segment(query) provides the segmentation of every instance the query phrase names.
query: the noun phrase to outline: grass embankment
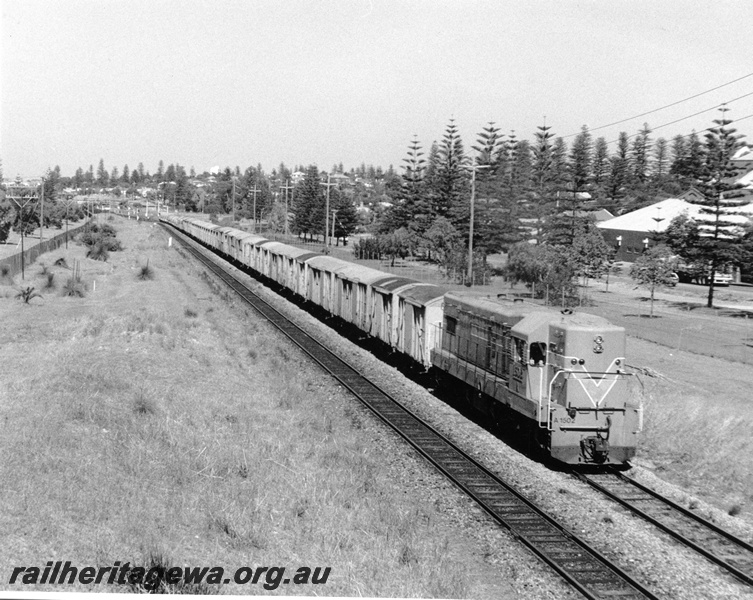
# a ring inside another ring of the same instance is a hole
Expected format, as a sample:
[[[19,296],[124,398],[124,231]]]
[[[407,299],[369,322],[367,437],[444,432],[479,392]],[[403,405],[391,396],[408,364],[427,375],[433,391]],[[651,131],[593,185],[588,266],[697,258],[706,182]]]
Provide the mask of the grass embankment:
[[[629,342],[629,355],[632,363],[649,368],[653,376],[643,375],[645,412],[645,430],[642,436],[639,456],[652,464],[657,475],[679,485],[723,510],[753,523],[753,429],[753,367],[698,355],[631,338]]]
[[[456,597],[479,595],[476,583],[494,581],[495,573],[448,522],[437,506],[404,486],[405,481],[389,455],[392,440],[368,416],[256,316],[230,304],[175,247],[167,248],[167,234],[154,225],[118,220],[113,222],[126,248],[103,262],[85,259],[85,248],[77,245],[41,258],[48,265],[63,257],[70,266],[80,261],[86,297],[62,297],[60,287],[71,271],[56,266],[57,289],[41,289],[47,277],[36,264],[24,285],[36,285],[43,295],[25,304],[14,297],[21,282],[0,281],[0,362],[3,366],[0,390],[0,532],[0,587],[7,589],[13,565],[43,566],[48,561],[69,560],[75,565],[109,566],[118,561],[144,565],[156,554],[176,566],[239,566],[333,567],[325,586],[279,586],[277,594]],[[263,587],[230,585],[220,591],[239,594],[264,593]],[[112,587],[75,585],[65,590],[111,591]]]

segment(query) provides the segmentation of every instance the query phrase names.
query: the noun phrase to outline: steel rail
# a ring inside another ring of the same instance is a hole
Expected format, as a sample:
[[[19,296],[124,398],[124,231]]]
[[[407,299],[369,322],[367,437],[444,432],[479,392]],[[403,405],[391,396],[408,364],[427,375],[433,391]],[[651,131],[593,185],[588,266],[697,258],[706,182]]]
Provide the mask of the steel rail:
[[[256,294],[208,255],[196,248],[196,242],[188,243],[181,231],[173,228],[179,241],[198,259],[243,299],[276,327],[354,395],[379,418],[405,440],[421,455],[473,500],[499,524],[505,527],[524,545],[585,597],[594,600],[618,597],[626,599],[656,599],[656,595],[627,573],[558,522],[512,486],[498,477],[364,376],[359,371],[321,344]]]
[[[677,540],[726,570],[745,583],[753,586],[753,546],[708,520],[663,496],[654,490],[617,471],[611,471],[607,473],[592,474],[573,472],[577,477],[608,497],[665,532]]]

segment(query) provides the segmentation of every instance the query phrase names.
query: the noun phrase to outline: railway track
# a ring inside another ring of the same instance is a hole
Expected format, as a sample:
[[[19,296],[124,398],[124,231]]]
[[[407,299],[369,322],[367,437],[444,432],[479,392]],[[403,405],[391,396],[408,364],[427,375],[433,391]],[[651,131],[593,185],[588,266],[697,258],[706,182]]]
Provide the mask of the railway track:
[[[738,538],[702,517],[662,496],[658,493],[617,471],[612,471],[607,473],[591,474],[575,473],[576,476],[632,512],[655,525],[680,542],[696,551],[749,585],[753,585],[753,545]]]
[[[561,525],[513,487],[492,473],[370,381],[349,364],[314,339],[257,295],[177,230],[169,229],[192,255],[224,282],[246,302],[268,320],[353,394],[378,417],[395,431],[419,453],[481,507],[499,524],[506,528],[538,557],[587,598],[654,599],[655,595],[629,574]]]

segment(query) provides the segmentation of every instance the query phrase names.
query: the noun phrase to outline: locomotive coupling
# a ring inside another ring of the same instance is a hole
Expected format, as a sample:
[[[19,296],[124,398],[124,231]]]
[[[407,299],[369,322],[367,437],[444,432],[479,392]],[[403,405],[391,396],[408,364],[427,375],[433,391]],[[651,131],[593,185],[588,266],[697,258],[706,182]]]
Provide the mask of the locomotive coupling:
[[[599,464],[606,462],[609,452],[609,443],[608,439],[604,438],[599,435],[583,438],[580,443],[582,454],[587,461]]]

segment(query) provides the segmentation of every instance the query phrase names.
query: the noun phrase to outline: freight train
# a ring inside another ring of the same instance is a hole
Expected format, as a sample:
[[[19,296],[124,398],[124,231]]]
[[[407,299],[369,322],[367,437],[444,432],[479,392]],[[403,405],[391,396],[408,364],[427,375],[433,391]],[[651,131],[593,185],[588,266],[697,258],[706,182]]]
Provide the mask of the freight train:
[[[643,418],[642,405],[631,396],[625,362],[625,330],[602,318],[568,310],[558,311],[531,304],[447,289],[278,242],[247,232],[194,218],[171,215],[162,219],[237,265],[279,285],[333,317],[393,349],[406,360],[433,373],[448,388],[492,418],[499,427],[521,430],[534,448],[559,462],[578,465],[621,465],[634,456]]]

